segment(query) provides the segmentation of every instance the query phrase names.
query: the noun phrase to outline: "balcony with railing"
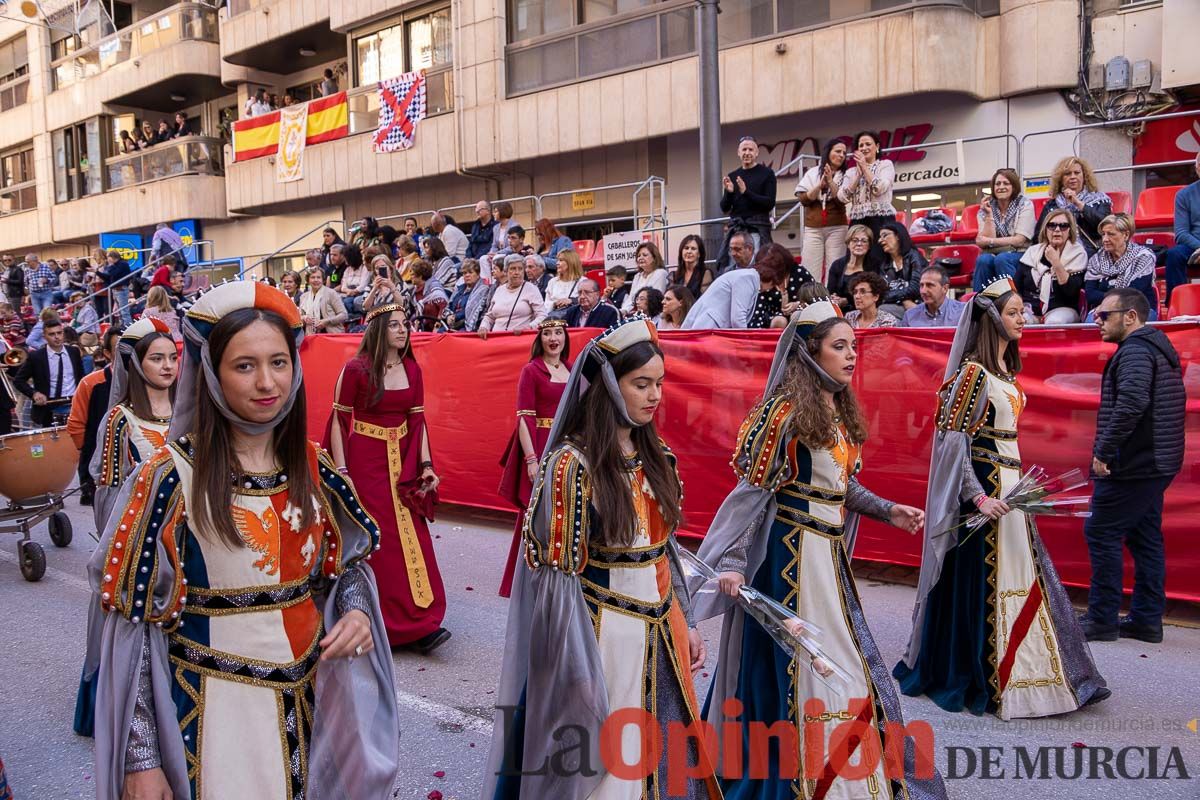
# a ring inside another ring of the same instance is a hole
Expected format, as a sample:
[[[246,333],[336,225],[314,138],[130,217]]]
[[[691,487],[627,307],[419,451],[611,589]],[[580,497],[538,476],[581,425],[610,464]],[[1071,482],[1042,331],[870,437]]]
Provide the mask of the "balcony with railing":
[[[230,64],[275,73],[287,73],[346,57],[345,37],[330,31],[330,0],[229,0],[229,17],[221,21],[221,45],[222,59]]]
[[[105,159],[106,191],[112,191],[183,175],[199,175],[220,176],[224,175],[223,162],[223,142],[219,139],[197,136],[192,136],[157,145],[148,150]]]
[[[170,7],[53,62],[50,67],[54,95],[70,95],[68,102],[75,101],[74,93],[61,91],[86,83],[86,99],[169,112],[185,105],[212,99],[227,92],[220,83],[219,23],[216,8],[203,3],[185,2]]]

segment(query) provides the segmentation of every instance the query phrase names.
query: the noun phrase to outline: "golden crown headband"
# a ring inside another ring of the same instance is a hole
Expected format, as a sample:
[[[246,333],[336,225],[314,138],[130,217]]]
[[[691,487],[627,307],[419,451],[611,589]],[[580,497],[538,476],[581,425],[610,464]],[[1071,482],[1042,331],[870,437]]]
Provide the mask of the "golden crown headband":
[[[396,303],[389,303],[372,309],[366,314],[365,323],[369,324],[372,320],[381,315],[404,310],[403,305]]]
[[[564,329],[568,327],[565,320],[556,318],[552,319],[543,319],[538,325],[538,330],[540,331],[552,328],[562,328]]]

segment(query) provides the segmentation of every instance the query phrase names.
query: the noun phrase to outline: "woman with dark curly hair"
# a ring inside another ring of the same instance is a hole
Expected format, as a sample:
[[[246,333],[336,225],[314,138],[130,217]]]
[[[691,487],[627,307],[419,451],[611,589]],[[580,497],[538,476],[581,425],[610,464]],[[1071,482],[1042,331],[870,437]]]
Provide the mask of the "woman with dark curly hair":
[[[851,277],[848,283],[852,301],[856,309],[846,314],[846,321],[854,328],[893,327],[899,325],[899,320],[892,313],[879,309],[879,304],[888,287],[887,281],[876,272],[860,272]]]

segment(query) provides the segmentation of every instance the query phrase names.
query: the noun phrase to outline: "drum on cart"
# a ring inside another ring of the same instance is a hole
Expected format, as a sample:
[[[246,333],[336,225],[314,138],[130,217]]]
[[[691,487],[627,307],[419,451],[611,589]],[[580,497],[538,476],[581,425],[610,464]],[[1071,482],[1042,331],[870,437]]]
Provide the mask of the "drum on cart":
[[[63,510],[63,495],[77,473],[79,453],[65,428],[61,426],[27,431],[0,436],[0,493],[9,501],[0,511],[0,533],[18,533],[22,538],[17,542],[22,574],[29,581],[39,580],[45,572],[46,562],[44,551],[39,544],[30,540],[30,530],[44,521],[48,522],[50,538],[57,547],[69,546],[73,535],[69,518]]]

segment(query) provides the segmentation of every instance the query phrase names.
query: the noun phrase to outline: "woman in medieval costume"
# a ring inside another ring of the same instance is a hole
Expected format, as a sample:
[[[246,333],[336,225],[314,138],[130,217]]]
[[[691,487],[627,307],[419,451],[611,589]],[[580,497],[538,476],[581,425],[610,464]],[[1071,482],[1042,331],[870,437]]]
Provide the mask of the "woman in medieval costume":
[[[568,329],[564,319],[547,319],[538,324],[538,334],[532,346],[530,361],[523,367],[518,381],[517,396],[516,426],[501,461],[503,469],[499,492],[519,510],[513,540],[503,574],[499,594],[505,597],[510,597],[515,568],[522,549],[522,533],[524,526],[524,514],[541,459],[544,454],[552,422],[565,388],[571,367]]]
[[[924,517],[921,510],[880,499],[857,481],[867,424],[850,387],[856,361],[855,334],[834,304],[824,300],[806,307],[781,336],[762,401],[749,414],[741,428],[732,463],[739,481],[719,510],[697,555],[719,573],[721,593],[699,593],[693,598],[697,619],[725,612],[719,659],[706,711],[710,724],[740,727],[740,753],[722,753],[725,798],[763,800],[848,798],[934,800],[947,795],[932,763],[933,753],[917,753],[913,741],[903,739],[900,700],[864,617],[849,562],[860,514],[915,533]],[[831,670],[810,655],[783,651],[759,622],[728,602],[745,584],[783,604],[791,613],[819,627],[823,652],[844,673],[840,681],[820,679]],[[755,750],[751,724],[795,730],[794,752],[770,752],[767,778],[753,774],[750,765],[765,754]],[[846,774],[845,760],[867,769],[856,777]],[[858,730],[848,738],[840,730],[847,722]]]
[[[928,489],[925,538],[912,634],[904,659],[893,670],[905,695],[927,695],[946,711],[991,712],[1005,720],[1065,713],[1107,697],[1111,694],[1097,670],[1075,614],[1031,517],[1003,502],[1023,473],[1018,443],[1018,421],[1027,400],[1016,378],[1021,366],[1019,343],[1024,325],[1023,302],[1011,278],[1001,278],[974,296],[957,329],[940,394]],[[964,521],[979,511],[990,519],[982,528],[968,533]]]
[[[424,390],[421,370],[412,354],[408,324],[403,305],[389,304],[374,307],[366,316],[366,328],[357,356],[346,364],[335,388],[335,400],[325,442],[339,471],[350,477],[367,508],[381,528],[382,544],[372,563],[381,583],[380,599],[389,642],[393,647],[408,646],[428,654],[449,639],[452,634],[441,626],[446,610],[446,596],[427,522],[433,519],[439,479],[434,471],[424,410]]]
[[[372,647],[385,640],[373,574],[364,561],[378,545],[378,529],[332,461],[306,437],[304,389],[297,349],[304,332],[298,311],[286,296],[267,285],[249,281],[225,284],[202,296],[190,309],[184,323],[186,350],[168,444],[149,455],[123,486],[89,572],[104,617],[100,631],[96,710],[96,779],[98,800],[117,800],[123,796],[164,800],[252,797],[268,800],[338,797],[372,800],[389,794],[398,768],[398,721],[389,649]]]
[[[690,625],[687,598],[674,532],[680,520],[682,490],[672,453],[658,437],[652,420],[661,398],[664,364],[655,329],[645,317],[633,317],[590,342],[575,363],[553,425],[526,516],[524,562],[514,581],[496,721],[483,794],[487,800],[526,798],[638,800],[667,794],[666,756],[648,763],[639,777],[620,777],[606,771],[599,755],[601,726],[617,709],[641,709],[652,714],[661,735],[672,722],[688,725],[699,717],[691,674],[704,663],[703,641]],[[645,729],[626,725],[617,746],[627,763],[638,763]],[[720,792],[712,780],[686,779],[683,797],[716,800]],[[689,763],[699,763],[700,754],[693,751]]]
[[[178,369],[178,351],[168,326],[160,320],[144,318],[127,327],[118,339],[111,380],[107,413],[100,425],[97,444],[89,469],[96,485],[93,508],[97,531],[103,532],[122,483],[141,461],[165,444],[172,413]],[[76,702],[74,729],[77,734],[90,737],[94,734],[95,672],[99,662],[99,652],[88,650]],[[88,643],[97,643],[103,615],[98,604],[90,604]]]

